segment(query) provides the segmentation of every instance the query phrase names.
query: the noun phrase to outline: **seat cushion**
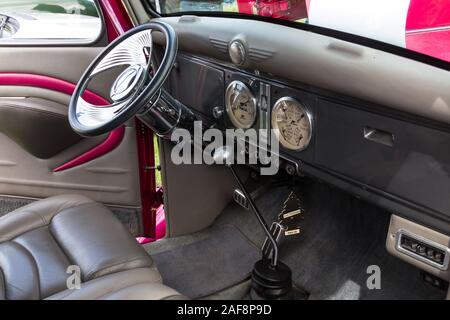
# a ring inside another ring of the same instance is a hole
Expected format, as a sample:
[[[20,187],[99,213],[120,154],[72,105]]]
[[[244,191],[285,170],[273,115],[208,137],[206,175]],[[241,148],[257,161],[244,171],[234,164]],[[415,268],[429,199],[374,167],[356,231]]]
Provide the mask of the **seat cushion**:
[[[64,298],[91,299],[108,297],[124,299],[128,297],[133,299],[162,298],[173,296],[178,294],[161,284],[161,278],[150,257],[123,226],[106,207],[82,196],[68,195],[54,197],[39,201],[19,209],[0,218],[0,299],[27,299]],[[72,273],[68,272],[68,268],[80,271],[81,290],[69,290],[67,283]]]
[[[181,298],[181,295],[174,290],[162,284],[160,276],[156,269],[146,268],[140,268],[107,275],[88,282],[82,285],[80,290],[66,290],[58,293],[48,298],[48,300],[122,300],[149,300],[170,299]]]

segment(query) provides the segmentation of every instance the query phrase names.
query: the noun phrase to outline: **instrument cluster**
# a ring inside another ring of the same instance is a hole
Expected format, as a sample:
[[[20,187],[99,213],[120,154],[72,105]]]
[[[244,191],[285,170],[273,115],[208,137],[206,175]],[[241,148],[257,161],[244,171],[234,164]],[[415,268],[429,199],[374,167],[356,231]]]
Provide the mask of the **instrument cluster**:
[[[289,96],[285,96],[276,101],[271,107],[270,126],[282,147],[289,150],[298,151],[305,150],[309,145],[311,141],[313,133],[313,119],[312,114],[306,105],[299,100]],[[233,125],[238,129],[247,129],[254,128],[255,124],[260,113],[261,103],[258,103],[258,99],[251,86],[241,81],[236,80],[230,83],[226,90],[225,97],[226,110],[228,118]]]

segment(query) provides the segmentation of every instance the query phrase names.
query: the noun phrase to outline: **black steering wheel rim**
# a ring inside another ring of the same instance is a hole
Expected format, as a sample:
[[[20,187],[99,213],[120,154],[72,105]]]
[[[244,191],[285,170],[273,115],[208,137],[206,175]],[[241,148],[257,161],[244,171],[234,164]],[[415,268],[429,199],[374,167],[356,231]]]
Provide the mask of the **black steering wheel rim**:
[[[112,131],[125,123],[142,110],[148,103],[159,91],[168,77],[176,59],[178,48],[178,43],[177,36],[174,29],[168,24],[163,22],[150,22],[132,29],[121,36],[114,41],[98,55],[86,70],[77,85],[70,102],[68,116],[70,125],[74,131],[83,136],[89,137],[102,135]],[[77,105],[90,80],[90,76],[101,61],[118,45],[130,37],[138,33],[147,30],[156,31],[162,33],[165,38],[166,42],[164,55],[158,68],[148,84],[137,94],[133,97],[131,102],[112,119],[106,123],[95,126],[86,126],[79,121],[77,114]]]

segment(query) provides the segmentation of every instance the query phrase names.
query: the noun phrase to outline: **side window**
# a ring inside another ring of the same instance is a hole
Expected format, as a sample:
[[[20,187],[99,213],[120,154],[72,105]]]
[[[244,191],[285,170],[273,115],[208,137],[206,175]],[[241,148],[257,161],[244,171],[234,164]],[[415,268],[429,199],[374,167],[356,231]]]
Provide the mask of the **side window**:
[[[98,39],[102,31],[102,21],[97,7],[97,3],[93,0],[0,0],[0,44],[33,43],[87,43],[92,42]]]

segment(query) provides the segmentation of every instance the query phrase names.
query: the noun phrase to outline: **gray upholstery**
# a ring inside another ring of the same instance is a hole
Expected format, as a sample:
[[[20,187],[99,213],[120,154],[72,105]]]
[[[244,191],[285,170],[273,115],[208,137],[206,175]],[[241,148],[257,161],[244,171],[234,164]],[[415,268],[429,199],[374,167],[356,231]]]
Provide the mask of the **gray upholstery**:
[[[8,214],[0,218],[0,299],[110,299],[162,299],[180,296],[177,292],[161,284],[161,278],[150,257],[106,207],[81,196],[71,195],[69,196],[59,196],[36,202]],[[77,290],[69,290],[66,283],[70,275],[66,272],[69,266],[79,266],[81,273],[81,288]]]
[[[138,300],[172,299],[174,297],[183,297],[174,290],[161,284],[161,277],[155,268],[139,268],[120,272],[101,277],[83,284],[80,290],[65,290],[47,298],[49,300],[92,300],[96,299],[115,300],[127,299]]]

